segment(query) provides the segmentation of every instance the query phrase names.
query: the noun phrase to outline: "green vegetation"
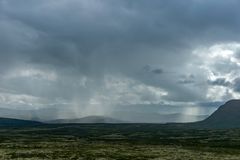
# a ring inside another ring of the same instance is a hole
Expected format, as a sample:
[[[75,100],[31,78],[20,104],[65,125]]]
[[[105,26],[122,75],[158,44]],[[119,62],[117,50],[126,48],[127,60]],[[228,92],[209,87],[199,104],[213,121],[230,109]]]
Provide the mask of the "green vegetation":
[[[176,127],[171,127],[168,125],[146,124],[83,124],[79,125],[75,124],[66,124],[64,125],[42,125],[37,127],[13,128],[0,128],[0,159],[6,160],[9,159],[79,159],[116,159],[120,160],[129,159],[148,159],[171,160],[202,160],[207,159],[216,160],[236,160],[240,159],[240,129],[216,130],[204,130],[188,129],[175,126]]]

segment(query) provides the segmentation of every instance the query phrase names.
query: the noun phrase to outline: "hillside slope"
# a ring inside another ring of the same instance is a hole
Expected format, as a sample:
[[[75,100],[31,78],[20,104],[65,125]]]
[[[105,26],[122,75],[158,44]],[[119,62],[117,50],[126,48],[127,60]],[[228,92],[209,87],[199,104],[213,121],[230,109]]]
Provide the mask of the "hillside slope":
[[[43,123],[35,121],[23,120],[18,119],[4,118],[0,118],[0,127],[18,127],[22,126],[20,127],[29,126],[35,126],[40,125]]]
[[[218,108],[214,113],[204,120],[200,122],[195,123],[195,125],[202,127],[211,128],[240,128],[240,100],[230,100],[223,105]]]

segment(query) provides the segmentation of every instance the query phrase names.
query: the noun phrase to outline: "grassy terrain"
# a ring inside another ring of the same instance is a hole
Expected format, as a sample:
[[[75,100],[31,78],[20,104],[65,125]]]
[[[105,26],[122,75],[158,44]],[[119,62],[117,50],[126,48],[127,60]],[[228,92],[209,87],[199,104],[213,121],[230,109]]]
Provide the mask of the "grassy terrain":
[[[234,160],[240,160],[240,129],[216,130],[207,130],[185,129],[181,127],[170,127],[165,125],[143,124],[121,124],[117,125],[109,124],[84,124],[78,125],[44,125],[36,127],[16,128],[0,128],[0,159],[54,159],[117,159],[121,160],[128,159],[148,159],[171,160],[202,160],[206,159],[219,160],[223,159]]]

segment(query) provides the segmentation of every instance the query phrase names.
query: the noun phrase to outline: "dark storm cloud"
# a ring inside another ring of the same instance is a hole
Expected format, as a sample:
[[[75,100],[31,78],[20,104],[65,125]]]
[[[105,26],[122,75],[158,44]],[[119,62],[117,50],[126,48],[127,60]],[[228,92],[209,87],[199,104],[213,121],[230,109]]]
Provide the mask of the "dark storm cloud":
[[[176,0],[163,1],[155,0],[150,2],[146,0],[136,0],[130,1],[126,0],[118,1],[105,0],[101,1],[93,0],[61,0],[57,1],[51,0],[34,1],[30,0],[0,0],[0,69],[1,77],[0,88],[39,98],[52,99],[58,101],[60,99],[66,103],[72,103],[73,100],[84,105],[88,103],[95,104],[106,100],[109,95],[109,86],[115,88],[115,100],[126,91],[129,86],[133,86],[128,98],[141,102],[143,97],[155,96],[154,101],[159,95],[164,94],[162,101],[198,102],[207,100],[208,84],[228,86],[228,81],[221,80],[208,82],[206,77],[197,66],[199,62],[192,56],[193,50],[199,47],[207,47],[219,43],[239,41],[240,23],[239,16],[240,12],[238,8],[240,2],[236,0],[223,1],[215,0],[211,1],[203,0],[180,1]],[[215,68],[224,68],[228,63],[213,64]],[[117,78],[121,81],[107,79],[108,76]],[[187,75],[179,79],[179,75]],[[236,63],[231,67],[236,68]],[[191,63],[194,67],[188,67]],[[106,84],[109,80],[112,84]],[[197,75],[193,77],[188,75]]]
[[[158,74],[162,74],[163,72],[163,70],[161,69],[156,69],[152,70],[153,73]]]
[[[150,3],[145,1],[122,1],[114,3],[110,1],[105,1],[101,2],[95,1],[61,1],[57,3],[53,1],[31,2],[22,3],[11,0],[9,1],[2,1],[2,14],[21,27],[27,26],[30,29],[25,31],[33,30],[38,37],[31,42],[29,39],[30,46],[21,46],[32,50],[26,55],[31,57],[34,62],[46,63],[60,65],[61,63],[65,65],[72,64],[87,66],[92,59],[91,55],[97,56],[101,53],[100,60],[104,61],[105,57],[110,56],[112,62],[122,57],[127,58],[129,54],[135,55],[143,53],[129,53],[134,51],[139,47],[154,47],[166,49],[173,54],[181,54],[182,50],[193,42],[203,38],[208,41],[214,38],[218,38],[222,36],[219,40],[227,40],[225,34],[240,32],[238,30],[239,23],[237,17],[238,11],[233,8],[238,5],[238,1],[232,1],[228,2],[220,1],[193,1],[189,2],[169,1],[154,1]],[[13,39],[17,39],[22,35],[17,35]],[[211,32],[212,30],[219,31],[218,33]],[[27,34],[24,40],[28,40]],[[235,35],[231,40],[237,38]],[[32,48],[32,44],[37,46]],[[225,29],[225,32],[220,31]]]
[[[148,73],[152,73],[158,75],[164,73],[164,70],[160,68],[153,68],[152,66],[148,65],[147,65],[143,67],[143,71]]]

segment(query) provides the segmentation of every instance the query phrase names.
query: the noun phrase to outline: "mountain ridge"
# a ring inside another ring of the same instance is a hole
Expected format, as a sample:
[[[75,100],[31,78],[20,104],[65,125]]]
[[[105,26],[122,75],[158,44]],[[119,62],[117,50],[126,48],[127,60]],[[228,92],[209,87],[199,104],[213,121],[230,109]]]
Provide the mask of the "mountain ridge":
[[[195,123],[203,127],[212,128],[240,128],[240,100],[236,99],[235,99],[227,101],[225,104],[224,104],[219,107],[216,111],[207,118],[205,120],[198,122]]]
[[[23,127],[28,126],[36,126],[44,124],[42,123],[37,121],[25,120],[20,119],[8,118],[0,117],[0,127],[20,127],[25,126]]]
[[[88,116],[80,118],[68,119],[58,119],[44,122],[47,123],[53,124],[58,123],[126,123],[126,122],[116,119],[110,117],[100,116]]]
[[[196,122],[184,123],[158,123],[168,125],[174,127],[178,127],[178,126],[182,127],[193,128],[203,128],[201,129],[209,128],[207,129],[216,128],[240,128],[240,100],[236,99],[228,101],[226,103],[220,106],[217,110],[204,120]],[[0,127],[7,126],[29,126],[40,125],[45,123],[52,124],[76,123],[111,123],[115,124],[120,123],[145,123],[143,122],[135,122],[123,121],[118,119],[110,118],[112,117],[96,116],[87,116],[87,117],[71,119],[57,119],[49,121],[43,122],[44,123],[37,121],[26,120],[11,118],[0,118]],[[178,113],[174,116],[179,115]],[[179,116],[185,116],[183,115],[179,114],[181,115]]]

